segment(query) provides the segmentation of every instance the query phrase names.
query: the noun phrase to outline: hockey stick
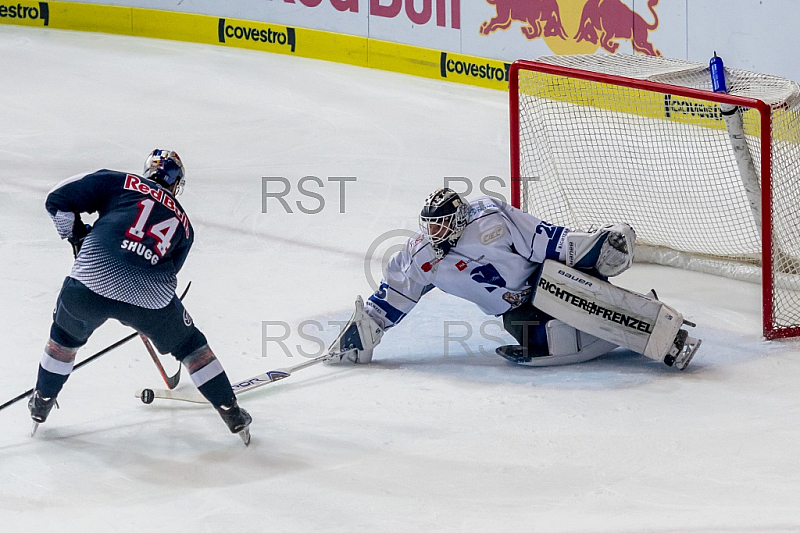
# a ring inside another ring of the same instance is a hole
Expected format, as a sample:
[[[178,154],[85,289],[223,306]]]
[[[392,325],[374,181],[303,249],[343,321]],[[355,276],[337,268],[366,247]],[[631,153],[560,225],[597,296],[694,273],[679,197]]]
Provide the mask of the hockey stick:
[[[119,347],[133,339],[140,333],[134,332],[92,355],[74,366],[72,370],[73,372],[78,369],[105,354]],[[23,399],[32,395],[34,388],[32,388],[1,405],[0,406],[0,411],[11,405]],[[181,301],[188,291],[191,284],[191,280],[180,297]]]
[[[170,390],[175,388],[178,384],[180,380],[181,366],[180,362],[177,372],[172,376],[168,376],[158,356],[149,339],[145,335],[140,333],[139,335],[153,361],[160,373],[167,386]],[[179,298],[181,300],[183,300],[187,293],[191,285],[191,281],[190,281]]]
[[[366,315],[362,298],[358,296],[355,303],[355,310],[350,320],[340,333],[339,337],[330,346],[339,346],[335,350],[330,347],[327,353],[287,368],[268,371],[249,379],[232,384],[233,391],[237,395],[259,387],[288,377],[294,372],[337,357],[341,360],[345,355],[357,349],[362,350],[370,349],[377,345],[383,333],[383,329]],[[136,391],[136,395],[144,404],[151,404],[155,398],[168,399],[197,403],[206,403],[205,398],[196,390],[175,391],[167,390],[141,389]]]
[[[237,396],[241,394],[255,389],[267,384],[287,378],[295,372],[322,362],[339,357],[348,352],[331,352],[287,368],[271,370],[248,379],[232,384],[232,389]],[[182,401],[194,403],[207,403],[206,399],[196,390],[191,389],[179,391],[146,388],[136,391],[136,397],[146,404],[152,403],[156,398]]]
[[[138,335],[138,333],[134,332],[122,339],[103,349],[77,364],[73,368],[73,372],[101,356],[109,352],[126,343]],[[29,396],[33,393],[34,388],[32,388],[27,391],[8,401],[1,406],[0,409],[1,410],[15,403],[20,400]]]
[[[145,335],[141,334],[139,335],[152,359],[160,373],[168,389],[172,390],[179,384],[182,365],[179,363],[177,372],[172,376],[168,376],[149,339]]]

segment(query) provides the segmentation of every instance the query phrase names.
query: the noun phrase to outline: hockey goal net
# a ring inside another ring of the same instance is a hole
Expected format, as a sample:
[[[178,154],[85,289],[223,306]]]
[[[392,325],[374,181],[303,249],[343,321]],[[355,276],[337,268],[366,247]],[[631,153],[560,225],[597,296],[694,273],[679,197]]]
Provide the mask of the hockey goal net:
[[[517,61],[511,67],[510,94],[512,204],[547,221],[582,231],[609,222],[629,222],[637,233],[636,260],[661,263],[763,283],[763,330],[766,338],[800,336],[800,87],[787,79],[726,68],[728,94],[713,92],[709,65],[657,57],[615,54],[542,57],[535,61]],[[731,123],[738,116],[738,135]]]

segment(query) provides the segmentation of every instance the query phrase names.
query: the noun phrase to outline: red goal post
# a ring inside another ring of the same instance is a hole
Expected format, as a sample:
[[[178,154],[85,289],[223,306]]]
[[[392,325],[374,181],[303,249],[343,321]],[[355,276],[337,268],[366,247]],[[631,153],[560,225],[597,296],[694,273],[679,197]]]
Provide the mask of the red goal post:
[[[549,222],[580,230],[611,222],[629,222],[637,232],[637,261],[657,262],[762,283],[763,333],[767,339],[800,336],[800,87],[790,80],[734,69],[726,69],[729,93],[713,93],[708,65],[656,57],[617,55],[554,56],[512,63],[510,73],[511,204]]]

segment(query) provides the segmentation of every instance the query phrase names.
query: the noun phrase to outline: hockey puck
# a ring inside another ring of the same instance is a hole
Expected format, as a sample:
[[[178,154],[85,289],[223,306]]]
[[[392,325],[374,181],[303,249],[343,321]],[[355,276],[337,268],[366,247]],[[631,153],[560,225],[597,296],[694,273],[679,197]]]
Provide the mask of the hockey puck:
[[[146,404],[151,404],[153,401],[155,397],[154,392],[152,389],[143,389],[140,397],[142,402]]]

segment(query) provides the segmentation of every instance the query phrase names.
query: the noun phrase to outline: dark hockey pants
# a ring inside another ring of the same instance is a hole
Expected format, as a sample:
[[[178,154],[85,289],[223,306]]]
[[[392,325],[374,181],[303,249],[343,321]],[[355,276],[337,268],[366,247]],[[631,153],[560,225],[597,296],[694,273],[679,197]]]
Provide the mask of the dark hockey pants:
[[[190,370],[198,361],[205,362],[216,358],[208,347],[206,338],[195,326],[177,295],[162,309],[147,309],[110,299],[97,294],[78,281],[68,277],[63,285],[57,301],[50,333],[51,340],[67,349],[76,349],[84,345],[93,332],[107,320],[113,318],[147,336],[161,353],[170,353],[179,361],[191,361]],[[227,375],[223,372],[198,386],[199,390],[214,406],[229,405],[235,400]],[[57,396],[68,377],[68,373],[59,374],[46,370],[40,365],[36,388],[45,397]]]
[[[80,282],[67,276],[59,295],[53,317],[53,323],[51,327],[51,338],[58,343],[69,348],[77,348],[84,345],[93,332],[111,317],[149,337],[161,354],[170,353],[180,361],[192,352],[206,344],[206,338],[194,325],[192,320],[179,298],[175,295],[168,305],[160,309],[148,309],[104,297],[93,292]]]

